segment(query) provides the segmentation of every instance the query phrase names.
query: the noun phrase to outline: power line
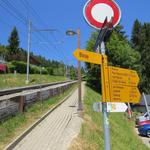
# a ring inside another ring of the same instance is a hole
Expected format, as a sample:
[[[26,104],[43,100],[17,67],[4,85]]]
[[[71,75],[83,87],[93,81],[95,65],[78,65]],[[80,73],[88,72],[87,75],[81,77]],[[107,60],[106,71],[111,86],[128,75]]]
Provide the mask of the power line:
[[[27,24],[27,17],[22,14],[10,1],[6,0],[1,0],[0,6],[8,13],[15,18],[20,22],[26,26]],[[22,4],[25,8],[26,9],[29,11],[29,7],[30,8],[32,16],[34,16],[34,18],[35,18],[37,22],[41,23],[42,22],[45,26],[45,23],[38,14],[36,10],[31,6],[27,0],[21,0]],[[55,50],[52,49],[56,55],[54,56],[58,56],[62,61],[62,55],[65,59],[63,60],[66,60],[66,57],[63,52],[58,50],[56,45],[50,44],[48,44],[52,46]],[[43,34],[39,33],[33,32],[33,36],[34,36],[41,41],[43,39],[47,41],[48,43],[51,41],[46,40],[48,39],[44,37]],[[58,41],[53,33],[51,33],[49,34],[51,35],[57,44]],[[51,48],[46,45],[43,46],[49,49],[49,48]],[[33,29],[36,29],[34,25],[33,24]],[[58,33],[62,33],[58,30],[57,31]],[[58,51],[62,54],[61,56],[58,52]]]
[[[23,12],[18,11],[18,9],[13,5],[15,4],[11,3],[7,0],[1,0],[7,5],[9,5],[7,6],[11,8],[9,9],[15,10],[12,12],[14,12],[27,23],[27,19],[26,16],[23,16],[25,15],[21,13]]]
[[[46,26],[45,22],[43,21],[43,19],[41,19],[41,18],[35,9],[29,3],[27,0],[21,0],[23,3],[22,3],[24,5],[25,8],[27,8],[30,7],[30,10],[32,10],[30,11],[36,17],[37,21],[41,23],[41,21],[44,26]],[[58,42],[58,40],[55,37],[53,33],[50,33],[50,36],[52,36],[54,38],[55,42]],[[61,52],[63,56],[66,59],[66,57],[62,51]],[[59,32],[59,34],[61,34],[61,32],[59,30],[56,30],[56,32]],[[54,48],[58,51],[57,46],[54,46]],[[31,11],[32,11],[32,12]]]
[[[8,5],[7,1],[3,1],[3,0],[1,0],[2,3],[0,3],[0,5],[7,13],[16,18],[19,22],[23,23],[26,26],[27,24],[26,20],[24,20],[24,18],[22,18],[22,16],[20,16],[20,14],[18,14],[17,12],[15,12],[14,8],[10,7],[10,5]],[[2,4],[2,3],[4,3]],[[4,5],[3,5],[4,4]]]

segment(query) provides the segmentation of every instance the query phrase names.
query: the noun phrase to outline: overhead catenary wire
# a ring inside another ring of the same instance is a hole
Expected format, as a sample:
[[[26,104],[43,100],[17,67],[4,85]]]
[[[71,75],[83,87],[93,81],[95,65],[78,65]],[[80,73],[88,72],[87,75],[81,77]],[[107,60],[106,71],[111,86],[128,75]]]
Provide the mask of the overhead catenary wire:
[[[23,21],[27,23],[27,17],[23,14],[21,13],[23,12],[18,11],[18,10],[14,5],[14,3],[12,3],[8,0],[2,0],[5,4],[6,5],[12,10],[13,10],[14,13],[18,15],[16,16],[18,16],[23,20],[25,20]]]
[[[27,20],[28,22],[26,15],[25,15],[21,12],[19,10],[11,1],[5,0],[1,0],[0,3],[0,7],[4,9],[7,13],[15,18],[15,19],[21,23],[26,27],[27,27]],[[46,40],[48,44],[47,45],[43,45],[43,48],[44,46],[46,50],[49,49],[53,50],[53,51],[55,54],[56,59],[57,57],[61,59],[59,60],[67,60],[67,58],[64,54],[63,50],[60,51],[60,49],[58,50],[57,46],[53,44],[52,43],[52,42],[45,37],[42,33],[38,32],[33,32],[33,36],[37,38],[38,40],[43,41],[41,40]],[[27,0],[22,0],[18,1],[23,3],[21,4],[25,7],[24,8],[28,9],[28,6],[32,11],[29,12],[33,12],[31,14],[34,19],[36,19],[37,22],[42,23],[45,27],[45,23],[41,18],[36,10],[31,6]],[[53,38],[56,43],[59,42],[55,37],[54,33],[50,33],[50,34]],[[33,25],[33,29],[36,29],[34,23]],[[21,31],[25,36],[26,33]],[[58,33],[62,33],[58,30],[57,31]],[[66,61],[67,63],[70,61]],[[60,54],[61,52],[61,56]],[[54,48],[51,48],[52,47]]]
[[[10,7],[10,5],[8,5],[8,4],[5,0],[1,0],[0,2],[3,2],[1,3],[0,3],[0,7],[1,7],[8,13],[12,16],[16,18],[18,21],[22,23],[26,26],[27,25],[27,21],[26,23],[27,19],[26,21],[23,16],[19,16],[21,15],[19,14],[16,12],[15,12],[14,8]]]
[[[30,8],[30,14],[35,15],[33,16],[37,19],[35,20],[38,21],[40,23],[42,23],[42,25],[46,26],[45,20],[44,22],[43,20],[35,9],[31,6],[27,0],[21,0],[23,5],[24,5],[25,8]],[[53,32],[50,33],[49,31],[50,35],[50,37],[51,35],[57,44],[58,41],[55,37]],[[62,54],[65,59],[66,59],[66,57],[63,52],[62,50],[61,52]],[[56,28],[56,33],[57,31],[60,35],[62,33],[57,29]],[[54,49],[56,49],[58,51],[56,44],[54,47],[53,45]],[[63,41],[62,39],[61,41]]]

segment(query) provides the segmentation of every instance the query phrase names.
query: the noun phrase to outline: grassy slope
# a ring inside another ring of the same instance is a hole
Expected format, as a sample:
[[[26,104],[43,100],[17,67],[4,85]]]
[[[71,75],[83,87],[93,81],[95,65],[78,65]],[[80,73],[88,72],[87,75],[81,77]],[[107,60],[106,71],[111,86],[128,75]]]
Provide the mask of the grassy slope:
[[[93,112],[93,102],[98,101],[102,98],[101,97],[100,95],[89,88],[87,86],[86,90],[86,94],[84,98],[84,122],[81,129],[80,134],[77,139],[75,139],[70,148],[70,150],[103,150],[104,148],[104,141],[103,124],[102,113]],[[111,150],[148,150],[148,149],[142,142],[139,138],[134,131],[134,124],[133,122],[128,120],[124,113],[111,113],[109,116],[110,120],[110,124],[111,144]]]
[[[15,87],[27,86],[26,85],[25,83],[26,79],[26,75],[24,74],[17,74],[16,76],[13,74],[0,74],[0,89]],[[35,74],[31,74],[30,76],[30,80],[31,82],[27,85],[33,85],[43,83],[48,83],[50,82],[63,81],[67,79],[63,76],[55,76],[45,75]]]
[[[21,133],[34,122],[38,119],[51,108],[59,102],[72,91],[76,88],[76,85],[73,85],[71,88],[62,94],[58,96],[51,98],[48,100],[43,101],[42,103],[40,102],[38,102],[34,104],[25,111],[24,114],[19,114],[19,113],[14,117],[12,117],[2,122],[0,122],[0,150],[2,150],[8,143],[12,141],[12,139],[19,135]]]

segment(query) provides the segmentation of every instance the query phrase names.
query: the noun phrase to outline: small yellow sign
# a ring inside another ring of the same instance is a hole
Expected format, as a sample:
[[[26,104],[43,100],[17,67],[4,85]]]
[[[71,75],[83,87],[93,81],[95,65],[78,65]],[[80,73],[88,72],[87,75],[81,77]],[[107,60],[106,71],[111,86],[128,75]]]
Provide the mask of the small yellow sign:
[[[90,62],[88,63],[99,64],[99,66],[102,62],[102,56],[100,54],[92,52],[86,50],[76,49],[74,53],[74,55],[79,61]]]

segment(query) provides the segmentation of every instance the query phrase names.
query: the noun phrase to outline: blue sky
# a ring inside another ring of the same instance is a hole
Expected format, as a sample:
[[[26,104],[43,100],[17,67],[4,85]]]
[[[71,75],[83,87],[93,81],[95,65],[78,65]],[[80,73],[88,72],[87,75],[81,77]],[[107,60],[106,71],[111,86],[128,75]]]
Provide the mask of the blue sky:
[[[19,32],[20,42],[20,46],[27,50],[27,25],[26,23],[27,17],[32,20],[33,28],[40,29],[56,29],[56,31],[51,33],[49,32],[37,32],[33,31],[31,35],[31,51],[37,55],[41,55],[47,58],[47,59],[51,59],[60,60],[69,65],[76,65],[76,60],[73,56],[73,52],[77,47],[77,36],[70,37],[65,35],[66,30],[69,29],[77,30],[79,27],[81,31],[81,48],[85,50],[86,42],[90,38],[90,33],[95,30],[86,23],[83,16],[83,8],[87,0],[60,0],[62,1],[54,0],[14,0],[0,0],[0,44],[6,44],[11,31],[14,26],[16,26]],[[150,22],[150,12],[149,14],[150,1],[146,0],[142,1],[143,0],[116,0],[121,9],[122,13],[122,18],[120,23],[124,26],[124,30],[129,37],[130,38],[132,28],[134,20],[137,19],[142,22]],[[15,18],[13,13],[16,12],[19,17]],[[27,10],[27,6],[31,6],[28,8]]]

